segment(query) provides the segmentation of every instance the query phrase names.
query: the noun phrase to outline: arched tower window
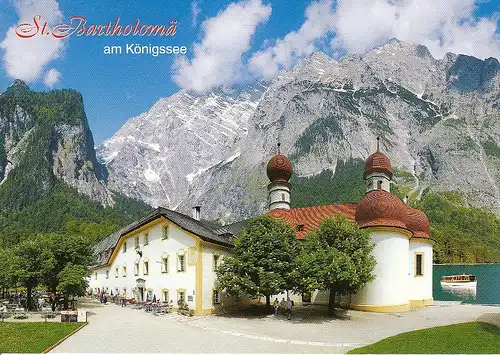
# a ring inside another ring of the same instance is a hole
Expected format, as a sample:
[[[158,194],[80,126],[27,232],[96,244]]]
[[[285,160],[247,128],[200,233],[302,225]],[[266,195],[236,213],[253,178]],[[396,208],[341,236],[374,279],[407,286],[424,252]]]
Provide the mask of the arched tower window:
[[[380,190],[382,189],[382,180],[379,180],[377,183],[377,189]]]

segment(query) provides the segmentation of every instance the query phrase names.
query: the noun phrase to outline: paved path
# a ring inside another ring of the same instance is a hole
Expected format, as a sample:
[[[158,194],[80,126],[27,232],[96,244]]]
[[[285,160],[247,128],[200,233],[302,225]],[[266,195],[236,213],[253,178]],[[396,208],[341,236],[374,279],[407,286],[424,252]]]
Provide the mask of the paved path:
[[[93,313],[89,317],[89,324],[57,347],[51,352],[148,353],[154,352],[173,353],[344,353],[350,349],[365,345],[402,332],[442,325],[473,321],[485,313],[500,313],[500,307],[446,303],[436,302],[436,305],[422,309],[399,314],[382,314],[353,311],[349,311],[345,317],[332,320],[315,314],[319,308],[303,307],[290,322],[283,316],[276,317],[251,318],[231,316],[217,316],[189,317],[172,314],[161,316],[154,316],[141,311],[123,308],[110,304],[89,309]]]

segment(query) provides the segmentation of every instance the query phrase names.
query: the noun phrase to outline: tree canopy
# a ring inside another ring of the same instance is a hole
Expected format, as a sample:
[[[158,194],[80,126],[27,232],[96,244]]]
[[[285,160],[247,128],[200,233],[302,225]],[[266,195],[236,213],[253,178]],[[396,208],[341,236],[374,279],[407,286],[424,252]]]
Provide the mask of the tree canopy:
[[[297,259],[300,271],[302,288],[311,291],[317,289],[330,291],[329,308],[329,314],[333,315],[335,294],[343,294],[354,293],[373,278],[372,272],[376,263],[374,258],[371,254],[373,247],[368,233],[342,216],[336,216],[331,218],[326,218],[321,222],[319,230],[309,233],[303,244],[301,252]]]
[[[246,293],[252,296],[266,296],[266,304],[270,306],[270,296],[294,288],[293,274],[297,266],[295,260],[298,250],[298,245],[295,233],[292,228],[285,223],[270,216],[261,216],[250,220],[248,226],[234,242],[235,245],[231,256],[225,257],[224,262],[217,270],[218,286],[232,296],[242,293]]]

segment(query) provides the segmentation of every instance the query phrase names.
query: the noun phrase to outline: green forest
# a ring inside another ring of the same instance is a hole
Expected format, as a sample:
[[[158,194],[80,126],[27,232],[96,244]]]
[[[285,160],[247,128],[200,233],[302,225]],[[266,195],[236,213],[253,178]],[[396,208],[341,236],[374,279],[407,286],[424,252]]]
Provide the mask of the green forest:
[[[409,206],[423,210],[431,222],[431,237],[434,241],[434,263],[500,263],[500,219],[494,214],[483,208],[470,207],[463,196],[458,191],[452,192],[434,192],[425,191],[418,202],[415,195],[410,194]],[[352,160],[343,163],[339,163],[334,174],[330,170],[326,170],[315,176],[306,178],[293,177],[291,181],[293,188],[292,207],[302,207],[333,203],[359,202],[363,197],[365,190],[363,179],[364,162],[360,160]],[[394,182],[391,186],[392,192],[403,199],[410,189],[408,185],[412,180],[411,173],[394,169]]]
[[[0,186],[0,247],[8,247],[16,245],[22,240],[37,235],[52,233],[67,235],[83,235],[92,243],[148,213],[152,209],[142,202],[128,198],[117,193],[113,195],[115,206],[106,208],[62,182],[53,173],[55,163],[53,153],[61,139],[61,129],[71,130],[72,126],[83,131],[79,141],[75,143],[84,162],[75,162],[75,164],[83,164],[83,168],[100,180],[106,180],[108,171],[95,159],[94,143],[86,118],[81,94],[73,90],[59,90],[47,92],[34,92],[22,81],[16,80],[0,97],[0,181],[4,178],[6,166],[9,164],[6,153],[6,141],[20,142],[21,150],[16,156],[17,162]]]
[[[4,211],[0,215],[0,244],[6,247],[17,244],[20,240],[33,235],[52,233],[57,233],[71,235],[81,235],[87,237],[92,244],[120,228],[148,214],[152,209],[145,203],[115,194],[115,205],[111,207],[104,207],[100,204],[79,193],[74,189],[62,183],[57,183],[46,196],[30,205],[21,211]]]

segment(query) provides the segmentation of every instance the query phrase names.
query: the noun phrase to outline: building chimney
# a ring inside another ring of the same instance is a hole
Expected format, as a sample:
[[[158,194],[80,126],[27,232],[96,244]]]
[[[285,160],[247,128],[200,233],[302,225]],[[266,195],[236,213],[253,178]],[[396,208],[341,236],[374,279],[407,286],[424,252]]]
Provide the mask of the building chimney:
[[[199,221],[200,219],[201,206],[194,206],[193,209],[193,217],[194,219]]]

